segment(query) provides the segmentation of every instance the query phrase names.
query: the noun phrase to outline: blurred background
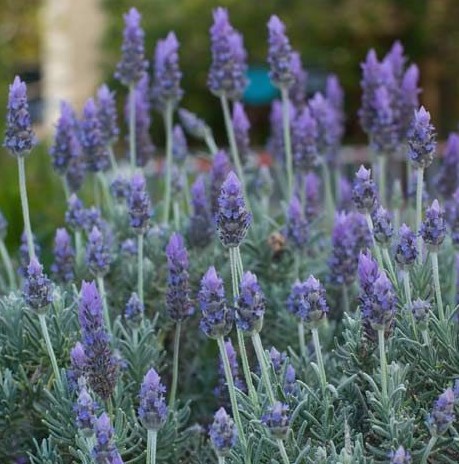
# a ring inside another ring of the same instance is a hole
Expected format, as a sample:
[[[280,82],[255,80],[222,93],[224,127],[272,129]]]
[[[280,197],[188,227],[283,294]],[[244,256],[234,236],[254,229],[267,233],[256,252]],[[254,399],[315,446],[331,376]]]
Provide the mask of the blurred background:
[[[106,81],[117,93],[122,108],[125,90],[113,79],[113,70],[119,56],[123,25],[122,14],[132,6],[136,6],[143,16],[148,59],[152,59],[155,41],[173,29],[181,43],[180,56],[185,94],[182,105],[204,117],[214,129],[219,140],[224,143],[223,128],[218,101],[207,91],[206,84],[210,58],[208,31],[211,23],[213,7],[224,6],[229,9],[232,24],[243,33],[249,56],[250,71],[259,86],[263,86],[266,68],[267,38],[266,24],[271,14],[276,13],[285,23],[293,47],[300,52],[309,75],[308,94],[322,89],[326,74],[332,72],[338,75],[346,93],[347,128],[345,142],[354,145],[364,144],[366,140],[359,127],[356,114],[360,103],[360,66],[369,48],[375,48],[379,57],[386,53],[396,39],[401,41],[411,61],[417,63],[421,71],[422,103],[430,110],[441,139],[457,127],[459,116],[459,0],[302,0],[6,0],[0,0],[0,107],[5,109],[9,84],[17,73],[28,83],[30,106],[38,136],[43,142],[26,163],[33,224],[42,221],[42,239],[46,240],[54,227],[62,222],[63,201],[61,191],[48,159],[47,148],[60,100],[68,100],[79,110],[100,83]],[[16,163],[4,151],[0,159],[0,206],[13,227],[10,231],[10,241],[16,243],[22,227],[16,178]],[[274,92],[268,87],[260,94],[255,94],[253,87],[248,93],[245,101],[252,124],[252,140],[257,146],[264,147],[268,126],[269,104]],[[162,143],[162,121],[155,115],[152,131],[155,143],[160,148]],[[0,129],[3,134],[3,118],[0,118]]]

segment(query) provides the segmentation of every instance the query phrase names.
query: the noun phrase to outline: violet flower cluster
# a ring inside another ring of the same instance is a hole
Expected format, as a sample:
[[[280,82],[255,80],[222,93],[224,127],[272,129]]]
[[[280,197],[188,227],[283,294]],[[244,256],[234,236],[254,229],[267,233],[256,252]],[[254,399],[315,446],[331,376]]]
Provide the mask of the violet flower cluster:
[[[100,128],[102,140],[105,146],[111,146],[117,141],[119,134],[119,129],[117,123],[117,114],[115,93],[110,90],[107,85],[103,84],[97,91],[97,114],[100,125]]]
[[[94,427],[96,419],[95,414],[96,404],[93,400],[86,387],[83,385],[80,389],[77,400],[74,406],[75,419],[77,428],[87,437],[93,436],[94,431]]]
[[[365,213],[371,213],[377,204],[377,193],[376,186],[371,176],[371,170],[366,168],[362,165],[361,165],[355,177],[352,194],[354,204],[358,211]]]
[[[94,427],[96,443],[92,451],[92,456],[96,464],[123,464],[123,461],[117,449],[113,439],[114,431],[108,415],[104,412],[96,421]]]
[[[27,275],[24,283],[23,294],[26,304],[33,310],[39,314],[46,312],[49,304],[53,302],[52,286],[51,282],[43,271],[43,267],[36,258],[32,258],[27,268]]]
[[[227,456],[235,445],[237,440],[237,431],[234,422],[226,412],[224,408],[222,407],[215,413],[214,420],[210,428],[209,435],[211,442],[216,453],[219,457],[223,457]]]
[[[289,413],[289,409],[288,405],[277,401],[272,406],[268,406],[266,413],[262,416],[261,420],[262,424],[266,426],[274,438],[283,439],[287,437],[289,429],[290,418]]]
[[[312,115],[308,107],[304,107],[301,111],[297,111],[295,117],[292,122],[292,150],[294,167],[302,173],[307,173],[315,168],[318,163],[318,148],[317,146],[318,130],[316,119]]]
[[[287,212],[287,217],[285,229],[285,234],[289,243],[297,250],[305,250],[307,246],[309,237],[309,224],[304,212],[300,201],[296,195],[293,195],[290,201]]]
[[[239,295],[236,299],[236,324],[241,330],[249,333],[260,332],[262,328],[264,314],[266,309],[266,300],[257,279],[256,275],[248,271],[242,277],[240,284]]]
[[[215,232],[210,206],[206,192],[204,177],[200,174],[197,178],[191,188],[192,204],[192,212],[190,216],[187,231],[187,237],[189,242],[192,247],[203,248],[212,242]]]
[[[446,224],[443,211],[440,206],[438,200],[434,200],[431,206],[426,209],[424,221],[421,223],[421,227],[419,232],[422,237],[424,242],[431,251],[438,251],[439,246],[442,244],[446,236]]]
[[[231,169],[231,165],[228,157],[226,152],[220,149],[214,156],[210,174],[210,195],[211,207],[212,215],[214,216],[218,213],[219,207],[219,199],[222,185]]]
[[[141,173],[137,173],[132,176],[129,188],[129,192],[127,200],[128,210],[130,218],[130,225],[136,233],[141,235],[145,233],[148,228],[151,215],[151,204],[149,195],[146,189],[146,182],[144,177]]]
[[[97,277],[103,277],[108,273],[113,259],[111,252],[106,239],[97,226],[94,225],[89,235],[86,250],[86,262],[91,273]]]
[[[75,263],[75,252],[73,248],[70,236],[65,228],[60,228],[56,230],[54,245],[54,261],[51,267],[52,272],[56,281],[66,284],[72,282],[75,275],[74,269]]]
[[[395,260],[399,266],[403,269],[409,269],[414,263],[417,257],[418,253],[416,242],[416,235],[406,224],[402,224],[399,230],[398,239],[396,244],[395,255]]]
[[[242,391],[242,392],[246,392],[246,386],[244,380],[240,377],[239,364],[238,366],[237,354],[231,341],[231,339],[227,339],[224,343],[230,367],[231,373],[235,387]],[[218,384],[216,388],[215,386],[214,393],[215,395],[220,401],[225,400],[229,403],[228,393],[228,389],[226,383],[225,373],[223,363],[221,356],[219,356],[218,369]]]
[[[133,292],[125,306],[124,311],[124,317],[127,322],[131,327],[136,328],[140,327],[141,323],[143,319],[144,310],[144,306],[138,297],[137,293]]]
[[[140,402],[138,410],[138,415],[144,427],[149,430],[159,430],[165,422],[167,418],[168,410],[165,400],[165,395],[166,390],[165,386],[161,383],[161,379],[155,369],[151,368],[146,374],[142,383],[139,396]]]
[[[436,147],[436,133],[434,128],[430,121],[430,114],[422,105],[419,110],[415,111],[413,122],[408,134],[408,157],[415,168],[420,168],[424,169],[428,167],[432,164],[434,158]]]
[[[292,49],[288,38],[285,33],[285,26],[281,20],[276,15],[272,15],[268,23],[268,44],[269,48],[268,57],[268,62],[270,66],[270,78],[275,85],[282,88],[290,88],[294,82],[294,75],[292,71]]]
[[[427,419],[427,424],[430,430],[431,434],[436,436],[444,434],[455,420],[456,418],[454,409],[456,400],[455,394],[451,388],[447,388],[438,398],[434,403],[432,410]]]

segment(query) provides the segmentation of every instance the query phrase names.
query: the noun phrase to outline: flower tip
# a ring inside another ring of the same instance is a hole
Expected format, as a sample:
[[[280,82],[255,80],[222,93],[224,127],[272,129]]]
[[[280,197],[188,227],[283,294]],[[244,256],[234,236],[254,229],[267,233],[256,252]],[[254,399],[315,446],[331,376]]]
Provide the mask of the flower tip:
[[[365,165],[361,165],[359,169],[356,174],[356,177],[360,179],[361,180],[369,180],[371,176],[371,169],[367,169],[363,166]]]

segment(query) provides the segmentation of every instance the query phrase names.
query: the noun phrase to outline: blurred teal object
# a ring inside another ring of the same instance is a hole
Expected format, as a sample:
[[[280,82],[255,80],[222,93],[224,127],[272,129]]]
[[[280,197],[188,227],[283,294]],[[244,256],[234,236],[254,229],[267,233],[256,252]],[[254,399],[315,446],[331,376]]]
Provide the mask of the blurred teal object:
[[[259,105],[267,105],[280,94],[278,90],[270,81],[268,69],[264,67],[248,67],[247,76],[249,83],[245,91],[243,99],[245,103],[256,106]]]

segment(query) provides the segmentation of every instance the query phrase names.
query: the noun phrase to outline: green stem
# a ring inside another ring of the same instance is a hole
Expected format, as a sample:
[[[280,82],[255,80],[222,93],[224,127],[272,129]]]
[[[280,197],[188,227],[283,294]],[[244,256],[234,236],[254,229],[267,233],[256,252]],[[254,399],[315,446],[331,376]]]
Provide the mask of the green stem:
[[[234,383],[228,358],[223,338],[221,335],[217,340],[221,358],[223,363],[224,370],[230,399],[234,420],[237,428],[239,439],[242,443],[244,450],[247,446],[246,440],[239,412],[235,391]]]
[[[382,247],[381,252],[382,250],[382,256],[390,275],[392,280],[395,286],[397,283],[397,276],[390,257],[389,252],[387,247]]]
[[[189,215],[191,211],[191,194],[188,176],[185,166],[184,165],[182,174],[184,183],[184,194],[186,207],[186,211]]]
[[[1,239],[0,242],[0,251],[1,257],[7,273],[8,278],[9,286],[11,290],[15,290],[17,288],[16,285],[16,281],[11,260],[3,239]]]
[[[445,321],[445,316],[443,306],[441,290],[440,283],[439,275],[438,254],[436,251],[431,251],[431,259],[434,285],[440,321]]]
[[[131,84],[129,87],[129,141],[130,163],[130,167],[132,172],[134,172],[136,165],[136,134],[135,130],[136,116],[136,92],[135,85]]]
[[[350,314],[350,309],[349,294],[349,290],[347,285],[345,284],[344,283],[342,287],[343,305],[343,310],[345,314]]]
[[[284,464],[290,464],[290,462],[285,448],[284,443],[282,439],[277,439],[277,444]]]
[[[406,269],[402,271],[402,276],[404,288],[405,296],[407,307],[407,309],[410,315],[410,318],[413,329],[413,331],[417,339],[417,329],[416,324],[412,310],[412,298],[409,273]]]
[[[144,305],[144,288],[143,267],[143,261],[144,237],[142,233],[138,235],[138,294],[140,302]]]
[[[146,464],[156,464],[156,460],[157,438],[157,430],[148,429],[147,434],[147,459]]]
[[[298,336],[299,340],[300,352],[301,356],[304,361],[307,359],[307,353],[306,349],[305,338],[304,323],[302,319],[298,322]]]
[[[243,188],[243,192],[246,202],[248,208],[250,209],[245,180],[236,142],[228,101],[226,95],[221,95],[220,99],[224,116],[225,125],[231,153],[234,165],[235,165],[237,175],[240,181]]]
[[[114,153],[112,145],[108,145],[108,147],[107,148],[110,160],[111,167],[112,169],[115,173],[118,172],[118,166]]]
[[[387,376],[387,363],[385,351],[385,346],[384,329],[378,329],[378,340],[380,360],[381,380],[381,388],[383,401],[387,404],[388,399]]]
[[[179,202],[176,200],[174,200],[173,205],[174,222],[175,228],[178,231],[180,228],[180,209]]]
[[[261,371],[262,380],[263,380],[268,397],[270,403],[272,406],[275,402],[275,398],[269,375],[269,371],[266,358],[264,351],[259,333],[252,333],[252,341]]]
[[[424,168],[418,168],[417,171],[416,197],[416,226],[415,233],[418,234],[420,230],[422,218],[422,200],[423,186],[423,182]],[[421,235],[417,235],[417,247],[418,253],[417,260],[418,264],[421,264],[423,260],[423,254],[422,239]]]
[[[430,454],[437,441],[438,437],[434,435],[434,436],[431,437],[426,448],[425,449],[421,462],[421,464],[427,464],[428,461],[427,461]]]
[[[167,102],[165,110],[163,115],[166,135],[166,161],[165,184],[165,197],[163,215],[163,224],[167,225],[169,221],[171,198],[171,191],[172,169],[172,146],[173,142],[172,133],[173,106],[171,102]]]
[[[66,201],[67,202],[70,196],[70,193],[66,177],[64,176],[61,177],[62,181],[62,184]]]
[[[25,232],[26,236],[29,255],[29,259],[35,258],[35,252],[32,231],[31,227],[29,209],[27,193],[25,173],[25,160],[23,156],[18,156],[17,161],[18,159],[19,182],[20,194],[22,209],[24,225]]]
[[[223,456],[219,456],[221,455],[217,456],[218,460],[218,464],[225,464],[225,457]]]
[[[281,87],[282,110],[283,132],[284,148],[286,157],[285,162],[286,162],[287,176],[287,192],[288,196],[286,199],[288,202],[292,196],[293,192],[293,162],[291,141],[290,126],[290,105],[288,89],[287,87]]]
[[[320,379],[321,387],[324,394],[327,387],[327,381],[322,354],[319,337],[318,329],[315,327],[311,329],[316,356],[319,370]]]
[[[428,330],[422,330],[421,334],[425,345],[430,349],[430,344],[431,346]]]
[[[239,274],[239,282],[242,281],[243,275],[244,273],[242,259],[240,251],[240,246],[237,246],[235,249],[235,258],[237,270]]]
[[[109,313],[106,297],[105,287],[104,282],[104,278],[101,276],[97,276],[97,283],[103,306],[103,314],[105,322],[106,327],[108,332],[111,333],[111,327]]]
[[[205,133],[205,142],[211,155],[216,155],[214,154],[218,152],[218,147],[216,143],[212,133],[209,128]]]
[[[38,315],[42,333],[45,342],[56,380],[59,390],[63,390],[62,381],[61,382],[60,372],[57,363],[55,355],[51,342],[47,326],[45,314],[40,314]]]
[[[174,406],[176,395],[178,379],[179,354],[180,344],[181,324],[181,320],[176,323],[176,327],[174,341],[173,364],[173,373],[172,384],[170,394],[169,407],[171,410]]]
[[[76,230],[75,233],[75,240],[76,260],[76,265],[78,269],[82,267],[83,261],[83,251],[82,238],[82,234],[80,230]]]
[[[378,176],[379,192],[381,204],[384,205],[386,204],[386,163],[387,159],[386,158],[386,154],[382,154],[378,156]]]

